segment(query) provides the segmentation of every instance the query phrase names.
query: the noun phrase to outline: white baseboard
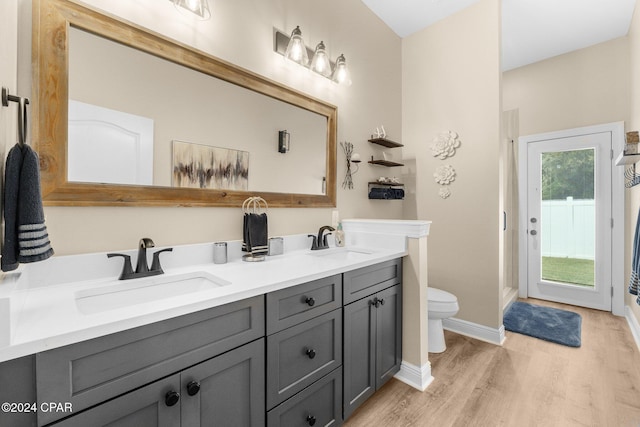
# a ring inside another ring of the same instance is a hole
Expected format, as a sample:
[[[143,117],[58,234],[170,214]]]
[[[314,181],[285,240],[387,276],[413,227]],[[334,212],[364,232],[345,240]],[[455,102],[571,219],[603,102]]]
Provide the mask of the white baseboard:
[[[446,319],[443,319],[443,327],[447,330],[476,339],[498,345],[502,345],[506,339],[505,330],[503,325],[496,329],[482,325],[467,321],[455,318],[450,318]]]
[[[625,317],[628,323],[633,336],[637,346],[640,351],[640,324],[633,311],[629,306],[625,305]]]
[[[401,364],[400,371],[393,377],[403,382],[420,391],[424,391],[434,379],[431,374],[431,364],[428,362],[420,368],[404,361]]]

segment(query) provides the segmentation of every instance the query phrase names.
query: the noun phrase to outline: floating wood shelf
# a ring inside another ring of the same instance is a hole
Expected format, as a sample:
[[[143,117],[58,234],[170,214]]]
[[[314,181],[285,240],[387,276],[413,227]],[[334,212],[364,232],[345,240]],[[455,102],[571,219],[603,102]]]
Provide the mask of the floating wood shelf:
[[[629,154],[625,155],[624,152],[621,152],[617,159],[615,164],[618,166],[624,165],[628,165],[640,162],[640,154]]]
[[[404,166],[404,164],[383,160],[372,160],[367,162],[370,164],[381,165],[381,166],[392,167]]]
[[[368,140],[369,142],[383,146],[388,148],[392,148],[403,147],[403,144],[395,142],[391,140],[384,138],[373,138]]]
[[[393,186],[404,187],[404,184],[400,183],[386,183],[374,181],[372,182],[368,182],[369,185],[373,185],[388,186]]]

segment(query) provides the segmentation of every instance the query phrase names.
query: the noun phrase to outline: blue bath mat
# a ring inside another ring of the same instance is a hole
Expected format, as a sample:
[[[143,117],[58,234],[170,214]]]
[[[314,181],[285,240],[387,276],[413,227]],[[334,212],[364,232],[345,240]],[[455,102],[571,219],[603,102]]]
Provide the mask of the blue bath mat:
[[[534,337],[555,343],[573,347],[581,347],[581,316],[576,313],[559,309],[534,305],[522,302],[514,302],[504,315],[504,325],[506,330]]]

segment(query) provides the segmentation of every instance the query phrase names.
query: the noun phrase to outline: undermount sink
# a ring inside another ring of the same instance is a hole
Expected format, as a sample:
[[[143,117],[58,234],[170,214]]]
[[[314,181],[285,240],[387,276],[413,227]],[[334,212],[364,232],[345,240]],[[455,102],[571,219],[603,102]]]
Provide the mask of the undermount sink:
[[[165,299],[198,292],[210,290],[230,285],[232,283],[202,271],[184,274],[155,276],[146,278],[129,280],[118,280],[100,287],[82,290],[75,293],[75,300],[78,310],[83,314],[93,314],[111,310]]]
[[[325,259],[340,260],[356,261],[367,257],[374,252],[358,248],[335,247],[337,248],[332,248],[314,251],[308,253],[313,256]]]

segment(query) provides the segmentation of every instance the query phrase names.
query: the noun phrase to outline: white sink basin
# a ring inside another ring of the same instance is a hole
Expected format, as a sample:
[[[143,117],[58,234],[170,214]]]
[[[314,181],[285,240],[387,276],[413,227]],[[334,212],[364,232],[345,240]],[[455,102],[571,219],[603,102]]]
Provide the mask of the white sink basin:
[[[356,261],[366,258],[374,252],[357,248],[337,247],[339,248],[332,248],[319,250],[310,252],[309,255],[320,258],[325,259],[339,260]]]
[[[138,279],[124,280],[118,280],[99,287],[77,291],[75,295],[76,306],[82,314],[93,314],[134,305],[156,301],[192,293],[210,290],[230,285],[231,283],[213,275],[203,272],[195,272],[177,275],[161,275]]]

